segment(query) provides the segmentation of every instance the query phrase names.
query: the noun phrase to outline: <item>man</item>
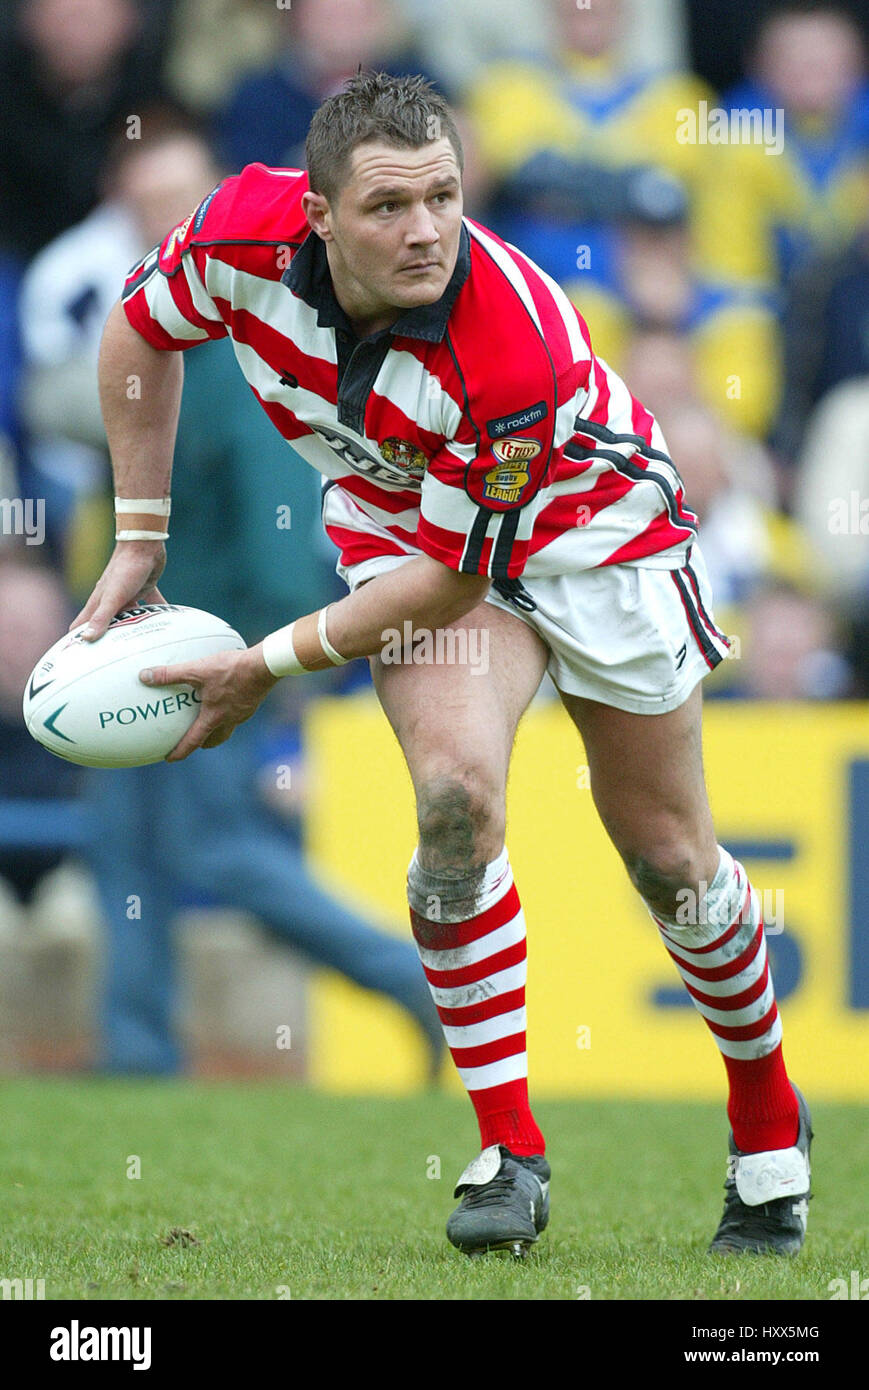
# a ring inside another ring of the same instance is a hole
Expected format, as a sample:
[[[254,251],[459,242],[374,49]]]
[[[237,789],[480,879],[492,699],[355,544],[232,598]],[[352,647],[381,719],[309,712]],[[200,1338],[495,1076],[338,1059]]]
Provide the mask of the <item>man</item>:
[[[314,965],[332,968],[399,1005],[422,1031],[429,1076],[439,1067],[444,1048],[440,1025],[412,944],[377,929],[360,914],[326,893],[309,874],[303,850],[267,810],[257,789],[266,711],[224,749],[178,768],[162,765],[86,774],[83,785],[94,831],[84,846],[103,908],[106,932],[100,990],[98,1067],[114,1073],[171,1074],[186,1060],[176,1025],[179,969],[174,944],[178,906],[189,896],[247,910],[277,939],[302,952]],[[22,325],[29,364],[28,421],[34,434],[42,426],[40,458],[46,474],[82,472],[80,449],[95,456],[100,485],[78,499],[80,510],[62,539],[92,580],[104,561],[106,534],[93,521],[104,490],[104,438],[95,370],[103,325],[128,266],[210,189],[221,174],[207,143],[179,113],[157,107],[143,112],[140,139],[118,138],[105,174],[106,201],[43,250],[29,269],[22,289]],[[174,591],[189,605],[216,611],[232,626],[260,637],[294,608],[323,603],[339,589],[319,526],[319,490],[312,470],[299,467],[287,478],[288,448],[253,402],[227,340],[208,344],[189,364],[176,436],[176,525],[169,573]],[[126,904],[130,883],[147,884],[146,922],[128,918]],[[17,691],[17,716],[29,670],[48,643],[37,638]],[[13,746],[23,739],[33,760],[43,755],[17,717]],[[292,513],[291,535],[274,524],[280,506]],[[56,784],[68,765],[46,756]],[[88,549],[68,539],[88,530]],[[0,747],[3,726],[0,678]]]
[[[499,59],[482,70],[467,91],[465,102],[479,132],[481,153],[496,186],[496,228],[504,239],[519,245],[574,297],[578,281],[606,279],[617,252],[616,226],[640,212],[664,222],[683,209],[694,240],[710,170],[707,147],[676,140],[676,113],[712,99],[713,93],[689,71],[661,70],[644,56],[628,58],[623,39],[635,20],[624,0],[595,0],[593,5],[578,6],[574,0],[546,0],[540,7],[552,33],[545,56]],[[714,274],[714,263],[703,270]]]
[[[92,522],[95,497],[104,490],[107,458],[96,380],[96,368],[103,325],[117,295],[117,288],[131,263],[153,245],[226,170],[217,165],[206,143],[179,111],[159,106],[140,109],[139,139],[128,139],[126,125],[120,126],[99,179],[104,197],[87,216],[52,240],[29,263],[22,282],[20,316],[23,366],[20,405],[28,446],[29,484],[36,496],[45,496],[50,538],[57,549],[72,589],[85,589],[104,558],[98,528],[81,524],[84,517]]]
[[[100,173],[116,126],[161,99],[160,51],[167,28],[159,13],[166,8],[166,0],[17,0],[2,7],[10,15],[12,34],[0,46],[0,184],[5,192],[0,202],[0,244],[27,259],[94,209],[100,195]]]
[[[714,626],[694,522],[656,423],[591,350],[585,324],[560,290],[518,251],[462,216],[461,145],[448,107],[421,79],[367,74],[318,108],[307,141],[308,174],[253,165],[219,187],[134,270],[105,330],[100,371],[102,406],[115,469],[120,540],[81,617],[96,639],[124,603],[160,600],[174,426],[182,384],[179,350],[230,331],[242,371],[271,419],[299,453],[325,475],[323,516],[351,594],[240,653],[142,673],[147,685],[189,680],[201,691],[201,715],[168,760],[223,742],[282,675],[369,656],[378,696],[404,750],[416,792],[420,839],[407,876],[412,926],[450,1049],[478,1114],[483,1150],[460,1177],[448,1237],[469,1255],[493,1248],[526,1251],[547,1223],[549,1168],[528,1099],[525,1042],[525,925],[504,842],[506,776],[518,721],[548,670],[584,740],[597,809],[725,1057],[733,1132],[725,1212],[713,1249],[796,1252],[802,1244],[809,1187],[810,1116],[786,1077],[757,897],[740,866],[716,844],[702,774],[699,678],[725,655],[726,641]],[[389,631],[445,631],[458,650],[485,626],[490,664],[396,661],[384,645]],[[684,925],[675,915],[687,887],[698,909]]]
[[[236,170],[254,161],[277,166],[293,165],[304,159],[304,144],[312,116],[323,99],[340,90],[361,65],[396,74],[420,71],[419,58],[408,48],[408,33],[390,0],[295,0],[280,17],[284,22],[275,36],[268,65],[246,72],[216,116],[216,133],[227,167]]]
[[[835,255],[857,234],[866,214],[865,172],[869,148],[869,81],[865,36],[855,15],[832,0],[777,0],[770,6],[756,6],[759,21],[748,58],[748,78],[722,94],[721,106],[733,122],[746,121],[746,113],[764,114],[764,137],[736,138],[737,125],[730,125],[728,143],[703,148],[714,176],[707,184],[698,250],[702,262],[716,268],[720,277],[750,288],[787,289],[793,275],[810,267],[813,257]],[[811,337],[816,336],[819,313],[812,320]]]

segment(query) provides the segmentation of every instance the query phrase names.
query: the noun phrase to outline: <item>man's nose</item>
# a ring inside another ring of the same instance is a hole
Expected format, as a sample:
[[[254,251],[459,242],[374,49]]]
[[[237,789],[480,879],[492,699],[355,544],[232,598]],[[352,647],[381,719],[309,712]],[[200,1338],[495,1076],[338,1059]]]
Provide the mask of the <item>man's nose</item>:
[[[436,243],[439,239],[439,232],[432,216],[424,202],[414,206],[407,230],[407,238],[410,243],[429,245]]]

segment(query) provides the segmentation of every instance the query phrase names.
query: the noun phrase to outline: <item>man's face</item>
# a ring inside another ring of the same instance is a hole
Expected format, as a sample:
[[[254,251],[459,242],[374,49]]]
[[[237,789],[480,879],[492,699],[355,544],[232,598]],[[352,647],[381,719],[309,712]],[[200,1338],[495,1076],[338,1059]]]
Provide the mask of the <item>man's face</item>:
[[[436,302],[443,294],[456,266],[462,222],[461,176],[453,146],[443,137],[414,150],[371,142],[356,147],[351,157],[349,177],[332,205],[319,195],[306,194],[306,209],[312,225],[327,243],[330,268],[337,297],[352,321],[371,322],[372,330],[407,310]]]
[[[622,26],[622,0],[594,0],[593,4],[581,7],[576,0],[554,0],[554,14],[556,33],[562,46],[571,52],[581,53],[591,58],[597,58],[610,52],[618,41]]]
[[[216,184],[220,176],[207,149],[196,136],[178,133],[151,147],[136,151],[136,142],[131,142],[118,174],[113,192],[131,213],[140,232],[143,246],[149,247],[161,242],[169,229],[179,224]]]
[[[60,82],[74,86],[99,81],[118,64],[121,56],[131,44],[140,25],[138,10],[142,8],[128,0],[28,0],[20,19],[21,31],[29,45],[36,50],[41,64]]]
[[[389,50],[394,41],[394,20],[382,0],[304,0],[303,4],[293,6],[293,24],[287,27],[287,38],[291,59],[298,58],[299,45],[304,49],[304,66],[325,77],[356,72],[360,64],[365,68],[380,65],[375,60]]]
[[[825,116],[837,114],[855,90],[862,76],[862,53],[858,34],[850,20],[839,14],[809,13],[805,15],[785,16],[771,23],[761,44],[759,58],[761,76],[785,109],[798,115]]]

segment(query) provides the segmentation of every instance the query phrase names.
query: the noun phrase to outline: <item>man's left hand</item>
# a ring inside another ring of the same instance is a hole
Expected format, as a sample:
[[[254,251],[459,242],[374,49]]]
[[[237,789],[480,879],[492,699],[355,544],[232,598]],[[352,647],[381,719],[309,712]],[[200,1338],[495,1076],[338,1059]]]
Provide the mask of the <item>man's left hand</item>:
[[[181,761],[197,749],[215,747],[228,739],[237,725],[251,717],[277,680],[265,664],[260,645],[242,651],[230,650],[188,663],[143,669],[139,677],[147,686],[154,687],[186,683],[199,692],[201,704],[197,719],[177,745],[166,757],[167,762]]]

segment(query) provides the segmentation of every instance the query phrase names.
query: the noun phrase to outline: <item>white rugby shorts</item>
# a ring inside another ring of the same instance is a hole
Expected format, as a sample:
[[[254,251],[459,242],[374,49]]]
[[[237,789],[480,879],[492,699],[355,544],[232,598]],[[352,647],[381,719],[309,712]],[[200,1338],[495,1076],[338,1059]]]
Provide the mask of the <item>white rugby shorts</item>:
[[[551,652],[547,670],[558,690],[639,714],[665,713],[682,705],[700,679],[727,657],[730,643],[714,622],[708,576],[700,547],[695,541],[682,568],[671,570],[624,564],[600,567],[557,576],[521,580],[522,587],[536,601],[536,611],[523,611],[491,587],[485,601],[521,619],[537,632]],[[361,583],[400,566],[413,556],[379,556],[346,568],[339,563],[338,572],[352,591]]]

